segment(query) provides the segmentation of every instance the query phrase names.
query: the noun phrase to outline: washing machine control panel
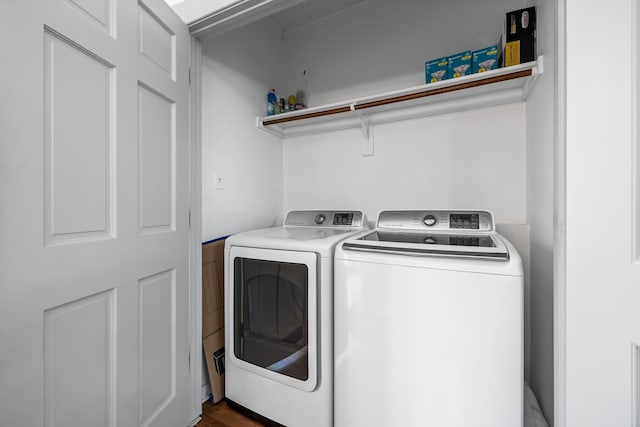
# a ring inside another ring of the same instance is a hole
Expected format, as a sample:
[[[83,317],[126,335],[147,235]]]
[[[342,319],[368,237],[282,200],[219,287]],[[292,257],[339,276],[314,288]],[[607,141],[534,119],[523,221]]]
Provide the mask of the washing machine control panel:
[[[480,227],[480,215],[477,213],[470,213],[466,214],[457,213],[449,215],[449,227],[452,229],[467,229],[478,230]]]
[[[377,227],[381,229],[415,230],[450,231],[477,231],[486,232],[494,230],[494,223],[492,214],[487,211],[456,211],[435,210],[431,211],[384,211],[379,214]]]
[[[344,228],[360,228],[366,224],[366,218],[362,211],[292,211],[288,213],[284,223],[285,226],[298,226]]]

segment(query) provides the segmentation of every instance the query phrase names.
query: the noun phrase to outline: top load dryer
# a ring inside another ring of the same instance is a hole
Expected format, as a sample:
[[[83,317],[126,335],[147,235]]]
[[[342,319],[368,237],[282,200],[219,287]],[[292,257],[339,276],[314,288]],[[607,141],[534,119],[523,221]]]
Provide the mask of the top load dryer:
[[[292,211],[287,215],[283,226],[250,231],[230,236],[225,242],[225,341],[226,353],[225,390],[229,405],[268,424],[274,422],[291,427],[331,427],[333,423],[333,260],[335,246],[342,240],[365,229],[367,225],[365,215],[359,211]]]
[[[335,326],[335,427],[435,426],[442,427],[522,427],[523,410],[523,272],[521,259],[514,247],[495,231],[492,214],[485,211],[388,211],[380,213],[376,229],[345,239],[335,250],[334,318]]]

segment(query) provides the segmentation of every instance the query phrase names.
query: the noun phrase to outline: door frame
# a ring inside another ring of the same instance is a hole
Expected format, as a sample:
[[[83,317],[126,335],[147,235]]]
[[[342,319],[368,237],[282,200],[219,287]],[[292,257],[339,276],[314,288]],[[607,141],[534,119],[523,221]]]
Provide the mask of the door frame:
[[[554,100],[556,110],[554,129],[555,134],[554,165],[554,202],[553,288],[554,360],[554,412],[552,416],[555,427],[566,427],[568,414],[568,397],[572,392],[568,390],[567,345],[567,289],[568,285],[567,276],[567,165],[567,72],[569,68],[567,58],[567,29],[567,0],[557,0],[556,5],[556,61],[555,80],[556,88]],[[636,147],[640,134],[640,121],[637,116],[640,109],[640,56],[638,52],[640,41],[640,7],[637,0],[630,0],[628,4],[632,22],[631,35],[630,46],[632,84],[630,89],[632,102],[628,107],[632,110],[631,139]],[[632,224],[635,246],[631,248],[634,260],[638,259],[640,249],[637,245],[637,237],[640,230],[640,224],[637,219],[640,212],[640,198],[634,190],[631,195],[633,218]],[[640,417],[634,403],[631,415],[632,426],[636,426]],[[640,390],[635,385],[630,395],[635,403],[639,402]],[[640,180],[639,173],[634,169],[633,184],[637,190]],[[635,147],[631,161],[637,162],[640,155]],[[637,362],[632,367],[638,372]]]
[[[552,418],[554,427],[564,427],[566,423],[566,255],[566,66],[566,0],[558,0],[556,11],[556,66],[555,79],[556,91],[554,100],[556,115],[554,128],[555,134],[555,148],[554,152],[555,160],[554,170],[555,202],[553,262],[553,313],[554,335],[553,339],[554,365],[554,413],[547,415]]]
[[[202,354],[203,350],[202,341],[202,203],[202,166],[201,157],[202,143],[201,108],[202,90],[201,77],[202,57],[201,42],[192,36],[190,40],[189,71],[189,84],[190,88],[189,105],[189,223],[189,277],[190,301],[189,305],[190,339],[190,403],[191,427],[201,420],[202,408]]]

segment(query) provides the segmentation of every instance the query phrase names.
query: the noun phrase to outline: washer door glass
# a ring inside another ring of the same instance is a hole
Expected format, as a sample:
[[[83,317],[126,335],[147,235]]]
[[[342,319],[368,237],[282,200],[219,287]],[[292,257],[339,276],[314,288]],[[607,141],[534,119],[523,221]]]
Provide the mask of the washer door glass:
[[[234,258],[234,353],[236,358],[274,372],[305,381],[309,378],[309,342],[308,315],[309,273],[307,265],[303,264],[245,258]]]

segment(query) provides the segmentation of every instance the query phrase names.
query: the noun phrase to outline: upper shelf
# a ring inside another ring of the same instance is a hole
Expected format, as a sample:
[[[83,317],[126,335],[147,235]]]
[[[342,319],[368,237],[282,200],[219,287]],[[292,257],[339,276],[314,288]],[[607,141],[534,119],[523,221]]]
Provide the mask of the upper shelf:
[[[386,93],[265,117],[256,119],[258,128],[283,138],[351,128],[356,128],[402,120],[516,102],[525,100],[543,69],[543,58],[541,55],[536,61],[503,68]]]

